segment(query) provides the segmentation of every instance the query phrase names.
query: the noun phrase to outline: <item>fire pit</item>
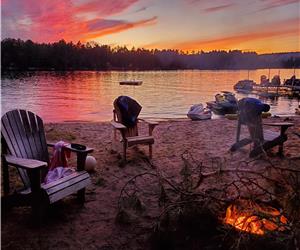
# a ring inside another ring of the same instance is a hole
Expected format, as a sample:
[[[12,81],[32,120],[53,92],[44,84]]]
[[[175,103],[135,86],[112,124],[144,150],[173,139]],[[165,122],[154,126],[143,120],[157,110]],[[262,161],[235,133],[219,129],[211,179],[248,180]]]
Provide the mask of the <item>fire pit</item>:
[[[239,200],[234,204],[229,205],[226,211],[226,215],[224,221],[227,224],[231,225],[237,229],[243,231],[259,235],[263,235],[266,233],[274,231],[284,231],[288,229],[287,224],[288,222],[286,217],[277,209],[270,206],[258,204],[258,203],[248,200]]]

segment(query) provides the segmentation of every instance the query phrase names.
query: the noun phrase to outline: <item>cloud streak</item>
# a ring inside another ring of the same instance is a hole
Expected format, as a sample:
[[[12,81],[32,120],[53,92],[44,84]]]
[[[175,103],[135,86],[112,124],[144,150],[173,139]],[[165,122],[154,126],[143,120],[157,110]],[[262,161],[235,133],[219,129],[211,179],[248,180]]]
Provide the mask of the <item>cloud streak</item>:
[[[137,0],[107,0],[95,1],[95,0],[90,2],[84,3],[74,8],[75,13],[76,12],[83,13],[81,12],[88,13],[97,13],[97,15],[102,16],[108,16],[119,13],[125,10],[129,7],[139,1]]]
[[[204,9],[205,12],[210,12],[208,13],[212,12],[219,11],[226,9],[235,5],[236,4],[230,3],[228,4],[221,5],[217,6],[211,7]]]
[[[121,13],[134,4],[139,0],[104,0],[98,1],[94,0],[87,2],[77,3],[71,0],[45,0],[41,1],[31,0],[22,1],[16,0],[2,1],[3,19],[3,37],[12,37],[26,39],[31,39],[38,42],[52,42],[60,39],[64,39],[68,41],[75,40],[85,41],[99,37],[146,25],[155,24],[157,17],[139,20],[131,22],[123,20],[110,20],[109,16]]]
[[[119,24],[115,25],[113,25],[110,27],[105,28],[100,30],[101,31],[90,32],[82,39],[85,40],[89,40],[93,39],[107,35],[115,33],[117,33],[133,28],[150,25],[154,25],[156,23],[157,17],[153,17],[148,19],[138,21],[136,22],[119,22]]]
[[[261,0],[261,3],[262,1],[264,6],[257,11],[262,11],[269,10],[275,8],[280,7],[291,4],[296,3],[298,3],[299,6],[299,0]]]
[[[287,36],[293,36],[297,35],[300,36],[299,23],[299,18],[294,18],[281,22],[277,22],[260,28],[260,30],[256,29],[250,29],[246,32],[240,32],[236,34],[228,36],[221,36],[209,39],[202,39],[190,41],[179,43],[154,43],[146,45],[145,47],[150,48],[158,47],[159,48],[169,48],[182,50],[186,51],[199,50],[207,50],[222,49],[226,50],[230,49],[234,49],[238,46],[245,43],[254,43],[260,40],[269,39],[269,38],[280,39]]]
[[[232,0],[225,0],[217,1],[220,3],[217,5],[213,5],[212,7],[212,1],[208,0],[184,0],[187,4],[192,5],[202,6],[202,11],[209,13],[220,11],[227,9],[236,5]]]

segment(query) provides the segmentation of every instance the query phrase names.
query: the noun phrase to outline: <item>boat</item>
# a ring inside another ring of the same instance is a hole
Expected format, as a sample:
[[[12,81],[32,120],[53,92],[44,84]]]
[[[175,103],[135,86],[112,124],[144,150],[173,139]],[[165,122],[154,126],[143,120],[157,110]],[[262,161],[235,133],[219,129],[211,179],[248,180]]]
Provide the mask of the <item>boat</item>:
[[[122,85],[128,85],[137,86],[142,85],[142,81],[140,80],[128,80],[126,81],[120,81],[119,84]]]
[[[237,120],[238,118],[238,114],[226,114],[225,117],[226,118],[230,120]],[[273,115],[269,112],[262,112],[261,116],[263,119],[271,117]]]
[[[291,78],[284,81],[283,86],[291,88],[294,90],[300,90],[300,79],[296,78],[296,77],[294,74]]]
[[[207,104],[208,108],[212,110],[215,113],[221,115],[229,114],[233,114],[237,113],[238,108],[237,104],[237,100],[234,94],[230,92],[226,91],[222,91],[221,94],[219,94],[215,95],[215,101],[207,102]]]
[[[297,80],[299,81],[299,91],[300,89],[300,80],[297,79],[293,76],[292,78],[287,80],[282,84],[281,83],[279,75],[275,75],[272,79],[270,83],[266,76],[262,75],[261,78],[261,83],[258,85],[253,86],[253,90],[257,95],[265,97],[272,97],[270,98],[281,96],[292,96],[296,94],[297,88]]]
[[[247,80],[241,80],[237,82],[234,86],[234,89],[239,92],[251,92],[253,90],[253,86],[257,85],[256,84],[253,80],[245,79]]]
[[[194,104],[190,109],[187,114],[187,117],[194,121],[197,120],[204,120],[211,119],[212,113],[210,109],[206,108],[204,108],[202,104]]]
[[[262,75],[260,79],[260,83],[259,86],[264,87],[277,87],[281,85],[281,83],[280,76],[278,75],[274,75],[271,81],[268,80],[270,79],[266,77],[268,76]]]

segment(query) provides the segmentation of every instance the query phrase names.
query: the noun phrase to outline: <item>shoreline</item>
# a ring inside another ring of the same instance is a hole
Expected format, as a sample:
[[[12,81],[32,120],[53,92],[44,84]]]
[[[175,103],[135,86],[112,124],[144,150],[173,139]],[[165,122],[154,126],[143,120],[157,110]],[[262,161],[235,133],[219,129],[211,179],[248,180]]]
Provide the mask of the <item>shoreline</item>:
[[[54,124],[74,124],[79,123],[77,124],[86,123],[109,123],[113,120],[112,119],[110,120],[96,121],[80,120],[60,121],[48,122],[44,122],[45,125]],[[178,118],[170,118],[150,117],[139,117],[142,119],[154,121],[159,122],[173,122],[188,121],[192,121],[190,118],[186,117]],[[300,116],[294,113],[295,114],[287,114],[273,115],[267,119],[276,119],[295,118],[300,117]],[[210,119],[206,119],[209,120],[228,120],[225,116],[219,115],[212,115],[214,116]],[[194,122],[202,122],[205,120],[201,120],[199,121],[193,121]]]
[[[74,124],[79,123],[77,124],[86,123],[110,123],[112,119],[110,120],[96,121],[78,120],[63,121],[51,122],[44,122],[45,125],[56,124]],[[157,121],[158,122],[167,122],[182,121],[191,120],[188,118],[164,118],[146,117],[140,117],[141,119]],[[214,120],[216,119],[212,119],[210,120]],[[224,118],[225,120],[225,117]]]
[[[300,67],[295,68],[293,67],[285,67],[279,66],[281,67],[260,67],[252,68],[250,69],[246,67],[244,68],[234,68],[230,69],[224,68],[207,69],[191,68],[168,69],[140,69],[142,70],[136,69],[98,69],[68,69],[64,70],[51,68],[46,69],[40,68],[35,68],[20,70],[22,69],[3,69],[1,72],[1,76],[5,76],[7,74],[15,73],[36,72],[65,72],[63,73],[70,72],[148,72],[155,71],[153,72],[166,71],[238,71],[242,70],[249,71],[273,69],[288,69],[293,70],[295,69],[299,71]],[[286,52],[289,53],[300,53],[300,52]]]

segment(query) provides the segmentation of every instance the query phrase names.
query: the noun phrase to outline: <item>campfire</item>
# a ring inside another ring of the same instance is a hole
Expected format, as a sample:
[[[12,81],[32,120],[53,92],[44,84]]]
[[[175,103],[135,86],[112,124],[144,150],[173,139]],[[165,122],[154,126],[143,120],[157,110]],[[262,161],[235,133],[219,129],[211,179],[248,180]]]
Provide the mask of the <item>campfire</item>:
[[[270,206],[260,205],[252,201],[248,200],[240,200],[235,204],[229,205],[226,211],[226,216],[224,220],[226,224],[230,224],[231,225],[239,230],[259,235],[263,235],[266,233],[273,231],[285,231],[287,228],[287,218],[278,210]]]

